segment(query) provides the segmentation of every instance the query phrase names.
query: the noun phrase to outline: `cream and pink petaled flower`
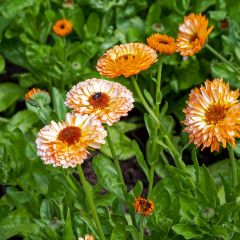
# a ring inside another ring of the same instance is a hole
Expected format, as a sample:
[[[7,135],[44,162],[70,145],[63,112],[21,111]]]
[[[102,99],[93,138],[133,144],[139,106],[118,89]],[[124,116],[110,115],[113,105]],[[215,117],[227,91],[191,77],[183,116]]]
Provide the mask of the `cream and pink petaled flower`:
[[[79,83],[72,88],[67,94],[67,98],[65,104],[75,112],[75,113],[92,115],[103,123],[108,123],[106,124],[111,125],[116,122],[119,121],[122,116],[127,116],[129,111],[133,108],[134,99],[131,92],[124,86],[118,83],[100,79],[93,78]]]
[[[204,86],[193,89],[190,94],[187,103],[187,107],[182,111],[185,113],[186,117],[183,122],[187,127],[183,130],[189,134],[190,143],[191,141],[198,147],[202,146],[202,150],[205,148],[210,147],[212,152],[213,150],[219,151],[220,143],[225,149],[228,142],[231,145],[235,146],[235,138],[240,137],[240,104],[238,99],[239,95],[239,90],[231,91],[228,83],[224,83],[222,79],[215,79],[212,81],[207,80]]]
[[[37,155],[42,159],[45,164],[51,164],[55,167],[59,166],[63,168],[74,167],[82,164],[84,160],[88,157],[89,149],[99,149],[105,142],[104,138],[105,138],[107,134],[102,125],[100,121],[96,120],[94,117],[87,115],[78,115],[80,114],[71,115],[69,112],[66,116],[66,120],[62,122],[51,121],[51,124],[46,126],[42,128],[38,134],[36,141],[37,147]]]
[[[200,51],[206,42],[209,34],[210,34],[213,29],[212,25],[209,29],[208,26],[208,21],[205,16],[203,16],[200,14],[196,15],[192,13],[192,14],[189,15],[184,17],[184,23],[183,23],[179,26],[178,35],[176,40],[177,46],[177,52],[178,52],[183,56],[192,56]]]

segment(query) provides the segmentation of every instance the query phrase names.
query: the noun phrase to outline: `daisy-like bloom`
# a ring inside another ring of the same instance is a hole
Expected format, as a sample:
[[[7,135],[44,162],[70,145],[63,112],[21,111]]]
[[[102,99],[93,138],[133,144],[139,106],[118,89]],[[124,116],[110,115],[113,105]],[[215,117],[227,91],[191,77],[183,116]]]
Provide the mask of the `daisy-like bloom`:
[[[98,72],[103,76],[111,78],[115,78],[121,75],[123,75],[126,77],[137,74],[143,70],[148,69],[151,65],[157,61],[157,53],[153,49],[146,45],[142,43],[128,43],[126,44],[118,45],[113,47],[113,48],[108,50],[98,61],[96,67]]]
[[[147,200],[142,197],[139,197],[135,199],[134,203],[134,207],[137,213],[138,213],[146,217],[147,216],[151,215],[154,210],[154,204],[151,200]]]
[[[192,13],[192,14],[189,15],[184,17],[184,23],[183,23],[179,26],[178,35],[177,40],[176,38],[177,48],[177,52],[178,52],[183,56],[192,56],[200,51],[206,42],[208,36],[211,32],[213,30],[213,26],[212,25],[209,29],[208,26],[208,21],[205,16],[203,16],[200,14],[196,15]]]
[[[170,37],[171,36],[156,33],[154,34],[152,34],[147,40],[148,45],[156,51],[160,53],[160,54],[164,54],[171,55],[176,52],[176,44],[174,38]]]
[[[52,28],[55,34],[62,37],[69,35],[72,31],[73,26],[71,21],[70,21],[66,19],[60,19],[62,20],[58,20],[53,27],[54,28]]]
[[[38,105],[44,106],[49,104],[51,100],[48,92],[47,91],[36,88],[34,88],[32,89],[26,93],[24,98],[26,102],[34,106],[40,106]]]
[[[84,238],[81,237],[77,239],[79,240],[94,240],[95,239],[93,235],[87,234],[84,236]]]
[[[99,149],[101,145],[105,143],[104,139],[107,135],[100,121],[96,120],[94,117],[87,115],[80,115],[78,114],[72,115],[68,113],[64,122],[59,122],[51,121],[51,124],[46,126],[41,129],[36,140],[37,148],[37,155],[41,157],[45,164],[51,164],[55,167],[59,166],[63,168],[74,167],[82,164],[87,157],[90,149]]]
[[[182,111],[185,113],[186,117],[183,122],[187,127],[183,130],[189,134],[190,143],[191,141],[198,147],[202,146],[202,150],[207,147],[211,147],[211,151],[219,151],[220,143],[225,149],[228,142],[231,145],[235,146],[235,138],[240,136],[239,132],[240,130],[240,104],[238,100],[239,94],[239,90],[231,91],[228,83],[224,83],[222,79],[215,79],[212,81],[207,80],[204,86],[193,89],[190,94],[187,103],[187,107]]]
[[[106,80],[93,78],[79,83],[72,88],[67,94],[67,98],[65,104],[75,112],[81,114],[87,114],[92,115],[103,123],[106,123],[111,126],[115,122],[119,121],[122,116],[126,116],[133,106],[134,99],[131,92],[124,86],[118,83],[108,81]]]

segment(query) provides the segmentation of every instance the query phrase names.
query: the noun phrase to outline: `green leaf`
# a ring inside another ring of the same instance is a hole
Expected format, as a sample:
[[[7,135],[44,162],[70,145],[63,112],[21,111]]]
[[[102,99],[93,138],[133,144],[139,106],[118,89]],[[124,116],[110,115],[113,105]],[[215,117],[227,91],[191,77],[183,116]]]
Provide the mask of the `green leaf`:
[[[4,111],[8,108],[19,99],[24,96],[24,90],[16,84],[10,83],[4,83],[0,84],[0,112]]]
[[[147,164],[144,158],[143,154],[138,145],[136,141],[134,141],[133,144],[133,148],[136,155],[136,158],[138,163],[145,174],[148,180],[149,180],[149,169]]]
[[[0,11],[4,17],[9,18],[13,17],[16,13],[26,8],[34,5],[35,0],[23,0],[25,1],[19,0],[6,0],[0,8]]]
[[[186,239],[191,239],[198,238],[202,236],[201,232],[199,231],[197,226],[192,225],[188,224],[177,224],[172,227],[173,231],[174,231],[178,234],[183,236]]]
[[[67,114],[67,109],[64,103],[65,98],[64,100],[65,93],[64,96],[60,92],[57,88],[53,87],[52,90],[52,94],[53,108],[55,113],[57,114],[58,120],[64,120],[65,118],[66,112]]]
[[[70,209],[68,208],[66,221],[64,230],[63,235],[63,239],[74,240],[75,240],[74,233],[73,235],[72,225],[71,218]]]
[[[28,110],[24,110],[16,113],[12,118],[7,125],[7,130],[12,131],[18,128],[24,133],[26,133],[33,125],[34,124],[38,122],[38,119],[36,115],[32,112]]]
[[[4,72],[5,68],[5,60],[1,54],[0,56],[0,73]]]
[[[44,199],[41,204],[40,209],[40,217],[43,219],[51,220],[51,216],[50,211],[49,201],[48,201],[45,199]]]
[[[100,24],[100,19],[97,13],[96,12],[92,12],[89,16],[85,25],[84,26],[84,30],[86,37],[86,38],[90,38],[96,36],[99,30]]]
[[[76,8],[73,12],[71,20],[72,20],[73,25],[74,29],[78,35],[81,40],[83,37],[83,30],[84,20],[84,16],[83,12],[81,8]]]
[[[129,225],[125,227],[126,231],[131,233],[132,237],[133,240],[137,240],[141,239],[140,235],[138,231],[134,226],[130,225]]]
[[[94,157],[92,161],[94,171],[96,174],[99,182],[103,188],[110,192],[115,194],[118,197],[123,200],[125,200],[124,194],[121,187],[121,183],[119,183],[118,175],[112,162],[110,159],[102,155],[97,155],[99,156]]]
[[[133,141],[124,134],[118,127],[114,126],[110,127],[112,128],[109,128],[110,135],[112,140],[114,149],[116,153],[119,157],[119,159],[124,160],[126,160],[132,158],[134,155],[135,154],[133,148]],[[110,157],[112,157],[112,156],[108,143],[102,145],[101,150],[103,153]]]
[[[109,240],[124,240],[126,239],[125,234],[125,230],[124,226],[120,225],[117,225],[113,230],[111,235],[111,239]]]
[[[217,190],[212,177],[210,174],[209,170],[204,166],[203,165],[200,169],[199,174],[199,185],[198,187],[200,191],[204,194],[206,198],[209,202],[209,206],[216,208],[216,207],[219,202],[218,196],[217,194]]]

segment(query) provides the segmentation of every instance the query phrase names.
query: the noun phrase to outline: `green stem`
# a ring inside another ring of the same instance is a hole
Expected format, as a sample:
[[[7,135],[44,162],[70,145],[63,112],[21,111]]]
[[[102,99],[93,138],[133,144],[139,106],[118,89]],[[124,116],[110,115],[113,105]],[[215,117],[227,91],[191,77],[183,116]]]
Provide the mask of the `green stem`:
[[[159,128],[161,128],[161,124],[160,122],[154,113],[149,106],[145,100],[137,83],[137,82],[136,78],[131,78],[132,82],[137,94],[141,101],[141,102],[145,108],[155,121]]]
[[[77,167],[80,179],[84,189],[86,196],[87,201],[92,212],[93,217],[98,231],[99,237],[102,240],[106,240],[105,236],[104,236],[100,222],[98,216],[94,203],[92,197],[88,184],[88,183],[85,178],[81,165]]]
[[[232,177],[233,185],[234,187],[238,185],[238,179],[237,174],[236,161],[234,156],[234,152],[232,146],[228,146],[229,156],[231,164],[232,172]]]
[[[162,69],[163,57],[159,56],[158,67],[157,72],[156,87],[156,106],[157,116],[159,112],[159,106],[161,101],[160,96],[161,92],[160,87],[161,89],[161,81]]]
[[[123,192],[124,192],[125,198],[127,197],[127,191],[126,187],[122,173],[119,162],[118,158],[114,149],[113,144],[110,133],[109,128],[107,125],[107,140],[112,156],[113,161],[118,174],[118,176],[120,183],[121,183]]]
[[[140,240],[143,240],[144,238],[144,218],[145,217],[141,216],[140,223]]]
[[[151,193],[153,187],[154,175],[155,169],[155,165],[152,165],[150,168],[149,180],[148,195],[148,197]]]
[[[217,57],[222,61],[228,65],[230,67],[236,72],[239,74],[240,74],[240,70],[235,67],[232,63],[222,56],[222,55],[209,45],[207,44],[205,45],[208,50],[209,50]]]
[[[181,169],[185,169],[186,166],[185,165],[183,161],[182,162],[182,158],[181,156],[175,147],[172,143],[168,136],[166,134],[164,137],[166,141],[167,145],[169,148],[172,154],[172,156],[176,166]]]

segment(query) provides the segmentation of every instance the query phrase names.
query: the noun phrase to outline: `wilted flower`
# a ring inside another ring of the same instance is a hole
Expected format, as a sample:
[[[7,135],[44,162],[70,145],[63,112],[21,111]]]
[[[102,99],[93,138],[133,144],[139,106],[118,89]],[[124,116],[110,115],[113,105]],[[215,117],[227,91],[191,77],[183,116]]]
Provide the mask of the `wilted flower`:
[[[196,15],[192,13],[192,14],[189,15],[184,17],[184,23],[183,23],[179,26],[178,35],[177,40],[176,38],[177,48],[177,52],[180,52],[180,55],[185,56],[191,56],[199,52],[202,48],[206,42],[208,36],[211,32],[213,30],[213,26],[212,25],[209,29],[208,26],[208,21],[205,16],[203,16],[200,14]]]
[[[151,65],[157,61],[157,54],[153,49],[146,45],[142,43],[128,43],[126,44],[118,45],[109,50],[98,60],[97,65],[97,71],[102,75],[110,78],[114,78],[123,75],[126,77],[137,74],[143,70],[148,69]]]
[[[99,149],[101,145],[105,143],[104,139],[107,135],[100,121],[97,120],[91,116],[87,115],[80,115],[78,114],[72,115],[68,113],[64,122],[59,122],[51,121],[51,124],[46,126],[41,129],[39,133],[36,141],[37,147],[37,154],[41,157],[45,164],[51,164],[56,167],[56,166],[60,166],[64,168],[73,167],[81,165],[88,155],[88,150],[91,148],[95,149]]]
[[[62,20],[58,20],[53,27],[53,30],[56,35],[63,37],[69,35],[72,31],[73,25],[72,27],[72,22],[66,19],[60,19]]]
[[[51,100],[48,92],[47,91],[36,88],[33,88],[25,94],[25,101],[31,105],[35,106],[36,107],[43,107],[49,104]]]
[[[151,215],[154,210],[154,203],[150,200],[144,199],[143,197],[139,197],[135,199],[134,203],[134,207],[137,213],[138,213],[146,217],[147,216]]]
[[[174,38],[171,37],[167,35],[155,33],[156,34],[153,34],[149,37],[147,38],[147,42],[150,47],[161,54],[165,54],[170,55],[176,52],[176,44]]]
[[[111,125],[115,122],[119,121],[122,116],[126,116],[133,107],[134,100],[131,92],[124,86],[118,83],[108,81],[106,80],[93,78],[79,83],[70,90],[67,94],[67,98],[65,104],[75,112],[81,114],[90,114],[94,116],[102,122]]]
[[[224,83],[222,79],[215,79],[212,81],[207,80],[203,87],[193,89],[190,94],[187,103],[187,107],[182,111],[185,113],[186,117],[183,122],[187,127],[183,130],[189,134],[190,142],[192,142],[198,147],[202,146],[202,150],[207,147],[211,147],[211,151],[219,151],[220,142],[225,149],[227,142],[235,147],[235,138],[240,136],[239,134],[240,128],[240,104],[237,99],[239,96],[239,91],[230,91],[229,85],[228,83]]]

